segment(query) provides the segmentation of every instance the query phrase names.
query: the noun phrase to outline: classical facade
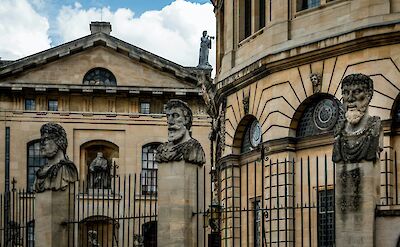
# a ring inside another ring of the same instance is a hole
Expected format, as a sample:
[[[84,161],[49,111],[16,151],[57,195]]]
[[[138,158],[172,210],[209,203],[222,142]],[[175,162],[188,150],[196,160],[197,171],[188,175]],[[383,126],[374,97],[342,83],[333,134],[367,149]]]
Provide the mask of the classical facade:
[[[333,246],[335,239],[334,211],[335,205],[335,168],[332,158],[335,125],[344,115],[342,103],[341,82],[347,75],[361,73],[370,77],[374,83],[374,91],[369,110],[370,116],[379,116],[384,130],[383,151],[380,156],[380,201],[374,222],[376,231],[375,246],[395,246],[400,235],[398,218],[394,217],[399,199],[398,190],[397,153],[400,149],[399,121],[400,65],[400,1],[372,0],[237,0],[213,0],[217,22],[217,55],[216,76],[214,80],[216,108],[221,109],[215,122],[222,122],[216,129],[215,142],[215,160],[219,178],[217,185],[219,203],[223,208],[221,222],[222,246]]]
[[[193,113],[192,133],[205,149],[209,150],[208,134],[210,127],[210,121],[201,97],[201,90],[198,86],[196,68],[184,67],[111,36],[111,24],[104,22],[92,22],[90,35],[75,40],[15,61],[0,61],[0,102],[1,126],[0,158],[5,164],[0,167],[1,185],[1,191],[12,189],[11,180],[17,188],[32,191],[36,172],[47,160],[40,154],[40,127],[47,122],[55,122],[64,128],[68,137],[68,147],[65,155],[76,165],[80,182],[85,181],[86,190],[95,194],[95,190],[105,189],[108,194],[116,192],[115,179],[117,174],[122,184],[118,191],[123,191],[124,175],[132,174],[132,184],[134,174],[140,175],[135,182],[135,195],[123,199],[125,205],[136,203],[128,201],[139,196],[156,196],[157,188],[157,164],[154,157],[155,151],[159,144],[166,142],[167,124],[164,107],[169,99],[179,99],[188,103]],[[80,237],[87,240],[94,234],[101,234],[94,232]],[[86,217],[96,215],[92,210]],[[86,226],[88,232],[95,231]],[[210,160],[206,150],[206,160]],[[128,234],[134,235],[127,230],[123,230]]]

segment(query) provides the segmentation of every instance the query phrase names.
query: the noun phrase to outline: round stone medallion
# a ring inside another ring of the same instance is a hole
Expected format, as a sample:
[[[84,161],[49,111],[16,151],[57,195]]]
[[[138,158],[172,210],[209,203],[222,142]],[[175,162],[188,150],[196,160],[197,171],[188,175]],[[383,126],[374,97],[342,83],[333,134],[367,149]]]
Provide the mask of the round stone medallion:
[[[323,130],[328,130],[332,128],[333,128],[337,121],[339,115],[338,106],[336,102],[330,99],[322,99],[316,106],[314,110],[313,117],[314,123],[318,129]]]
[[[251,126],[250,129],[250,142],[252,146],[253,147],[257,147],[261,142],[261,138],[262,134],[261,131],[261,127],[258,121],[254,121]]]

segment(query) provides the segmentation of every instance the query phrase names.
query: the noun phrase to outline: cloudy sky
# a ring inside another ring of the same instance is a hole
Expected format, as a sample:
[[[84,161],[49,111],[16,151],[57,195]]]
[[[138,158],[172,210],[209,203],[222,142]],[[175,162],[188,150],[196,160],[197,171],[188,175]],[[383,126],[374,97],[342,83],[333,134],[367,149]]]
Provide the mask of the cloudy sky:
[[[4,60],[15,60],[81,37],[90,34],[89,25],[90,21],[109,21],[112,25],[112,31],[111,35],[185,66],[196,66],[198,62],[198,57],[200,38],[203,30],[208,30],[210,35],[215,35],[215,20],[212,3],[208,0],[77,0],[0,0],[0,57]],[[210,53],[210,63],[215,65],[215,46]]]

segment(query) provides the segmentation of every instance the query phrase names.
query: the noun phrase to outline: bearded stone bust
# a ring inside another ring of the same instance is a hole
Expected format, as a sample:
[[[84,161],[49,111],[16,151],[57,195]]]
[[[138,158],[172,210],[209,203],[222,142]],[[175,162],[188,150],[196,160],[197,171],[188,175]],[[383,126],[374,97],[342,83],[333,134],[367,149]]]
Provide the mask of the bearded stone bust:
[[[192,111],[186,103],[180,100],[170,100],[166,105],[166,113],[168,128],[168,142],[160,145],[157,149],[155,160],[159,163],[163,163],[183,160],[187,162],[199,165],[203,165],[205,162],[205,153],[200,143],[191,137],[190,128],[191,130],[193,116]]]
[[[36,174],[36,177],[34,185],[34,190],[38,193],[50,190],[54,191],[63,190],[67,187],[68,184],[78,180],[78,174],[77,169],[74,163],[70,161],[66,154],[66,150],[68,144],[65,130],[61,125],[54,123],[47,123],[42,126],[40,130],[41,136],[40,151],[43,156],[47,158],[47,162],[44,166],[40,167]]]
[[[345,110],[345,119],[337,124],[335,132],[335,140],[332,160],[337,163],[341,162],[346,163],[357,163],[363,161],[361,160],[376,162],[382,149],[381,150],[380,143],[381,137],[380,135],[382,127],[380,118],[376,116],[370,116],[368,113],[369,104],[373,95],[373,81],[369,76],[362,74],[352,74],[345,77],[342,81],[342,90],[343,106]]]

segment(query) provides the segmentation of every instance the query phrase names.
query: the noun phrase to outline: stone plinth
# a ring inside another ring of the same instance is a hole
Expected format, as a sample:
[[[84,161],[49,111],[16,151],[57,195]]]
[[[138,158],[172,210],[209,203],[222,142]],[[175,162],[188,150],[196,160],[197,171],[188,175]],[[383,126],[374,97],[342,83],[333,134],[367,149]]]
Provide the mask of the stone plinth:
[[[157,240],[159,246],[170,247],[184,247],[196,246],[195,217],[193,214],[196,208],[196,200],[197,196],[196,183],[196,171],[199,166],[183,161],[172,162],[159,164],[158,173],[158,227]],[[199,198],[202,198],[202,192],[199,191]]]
[[[337,164],[336,173],[336,192],[335,196],[336,202],[336,246],[341,247],[357,247],[361,246],[366,247],[373,247],[375,240],[375,212],[376,206],[379,200],[380,184],[380,167],[379,162],[375,163],[371,162],[362,162],[353,164]]]
[[[52,246],[63,247],[68,247],[68,226],[62,223],[68,220],[68,209],[72,215],[73,201],[72,194],[70,200],[68,198],[69,195],[68,188],[64,191],[47,191],[36,194],[35,209],[35,246],[40,247],[48,247]],[[70,245],[72,242],[72,230],[70,233]]]

